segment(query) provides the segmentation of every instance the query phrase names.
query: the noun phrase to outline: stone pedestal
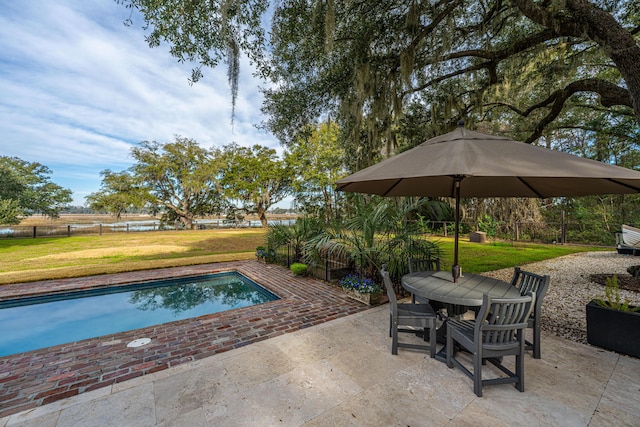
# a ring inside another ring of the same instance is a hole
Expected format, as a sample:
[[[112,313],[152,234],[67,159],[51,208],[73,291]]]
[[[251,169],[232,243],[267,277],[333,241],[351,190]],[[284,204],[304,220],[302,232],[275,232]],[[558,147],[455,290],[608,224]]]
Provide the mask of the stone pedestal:
[[[470,241],[470,242],[481,243],[486,243],[487,240],[485,232],[478,231],[476,232],[471,232],[469,237]]]

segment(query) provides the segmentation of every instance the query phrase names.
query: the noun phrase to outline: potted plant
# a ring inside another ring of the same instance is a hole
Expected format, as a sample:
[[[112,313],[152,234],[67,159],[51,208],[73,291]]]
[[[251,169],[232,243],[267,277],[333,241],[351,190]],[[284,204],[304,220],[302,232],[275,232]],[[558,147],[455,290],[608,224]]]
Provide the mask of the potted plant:
[[[300,263],[294,263],[290,265],[290,270],[297,276],[301,276],[306,274],[308,267],[306,264]]]
[[[360,277],[358,274],[348,274],[338,281],[340,285],[348,296],[369,305],[376,304],[379,302],[381,294],[381,286],[373,280],[369,278]]]
[[[619,292],[618,278],[615,274],[612,279],[608,277],[605,292],[605,298],[596,298],[590,301],[586,306],[587,334],[587,343],[593,345],[640,358],[640,307],[631,306],[627,300],[622,301]]]

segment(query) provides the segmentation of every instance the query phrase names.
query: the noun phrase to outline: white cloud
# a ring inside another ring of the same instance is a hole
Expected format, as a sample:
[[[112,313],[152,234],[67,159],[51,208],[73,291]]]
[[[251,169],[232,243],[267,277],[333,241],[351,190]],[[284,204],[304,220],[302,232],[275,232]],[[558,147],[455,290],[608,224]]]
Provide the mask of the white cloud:
[[[40,162],[53,170],[53,181],[73,190],[75,203],[83,204],[86,194],[98,190],[100,182],[99,172],[105,169],[122,170],[131,165],[130,147],[143,140],[171,141],[175,135],[193,138],[205,147],[220,146],[234,142],[244,145],[262,144],[282,151],[274,137],[254,127],[263,119],[259,110],[262,98],[247,59],[241,62],[241,78],[234,126],[231,125],[231,97],[224,64],[214,70],[204,70],[205,78],[191,87],[188,83],[192,65],[179,63],[169,53],[167,47],[150,49],[144,40],[141,18],[134,16],[134,25],[126,28],[122,23],[129,15],[129,9],[110,1],[99,2],[34,0],[27,2],[6,2],[0,6],[0,94],[0,136],[0,155],[16,156],[28,161]]]

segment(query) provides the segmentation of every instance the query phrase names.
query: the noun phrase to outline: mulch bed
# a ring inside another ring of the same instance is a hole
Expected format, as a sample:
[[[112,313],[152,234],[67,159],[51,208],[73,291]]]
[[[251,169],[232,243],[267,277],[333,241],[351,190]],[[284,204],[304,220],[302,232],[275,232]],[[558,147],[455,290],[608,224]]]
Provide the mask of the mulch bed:
[[[622,289],[635,292],[640,292],[640,279],[630,275],[623,274],[621,275],[617,275],[618,280],[619,288]],[[606,286],[607,277],[613,279],[613,274],[592,274],[589,278],[591,282]]]

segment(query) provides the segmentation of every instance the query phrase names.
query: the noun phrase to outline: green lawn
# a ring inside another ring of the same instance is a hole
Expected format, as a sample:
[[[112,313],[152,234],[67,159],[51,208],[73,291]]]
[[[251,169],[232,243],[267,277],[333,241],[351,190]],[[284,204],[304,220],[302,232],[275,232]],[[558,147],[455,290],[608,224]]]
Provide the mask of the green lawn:
[[[459,265],[463,268],[463,272],[479,273],[522,265],[579,252],[615,250],[610,248],[588,246],[558,245],[524,243],[514,242],[490,242],[482,244],[471,243],[466,239],[460,239],[459,244]],[[441,269],[450,270],[453,263],[454,242],[453,238],[436,238],[443,252],[441,263]]]
[[[121,233],[98,235],[28,239],[0,239],[0,284],[14,283],[18,282],[90,275],[215,262],[255,258],[255,247],[264,244],[265,230],[260,229],[228,230],[167,231],[159,232]]]
[[[130,271],[216,262],[253,259],[256,247],[264,244],[265,230],[261,229],[228,230],[168,231],[159,232],[121,233],[98,235],[28,239],[0,239],[0,284]],[[577,252],[608,249],[582,246],[527,244],[523,243],[491,242],[484,244],[472,243],[463,238],[460,242],[459,262],[464,272],[477,273],[516,266]],[[453,255],[453,238],[434,238],[443,250],[442,269],[451,269]]]

